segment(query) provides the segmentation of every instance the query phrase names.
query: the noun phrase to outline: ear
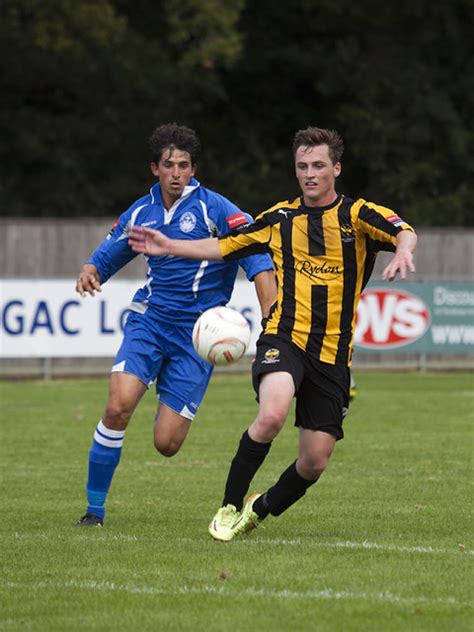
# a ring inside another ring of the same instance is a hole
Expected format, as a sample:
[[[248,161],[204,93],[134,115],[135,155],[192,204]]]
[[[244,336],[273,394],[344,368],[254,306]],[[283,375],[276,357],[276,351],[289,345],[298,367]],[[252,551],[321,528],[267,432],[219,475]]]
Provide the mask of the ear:
[[[336,178],[339,176],[342,170],[342,167],[340,162],[339,162],[334,165],[334,173]]]
[[[153,175],[158,178],[160,174],[159,167],[156,162],[151,162],[150,165],[150,169]]]

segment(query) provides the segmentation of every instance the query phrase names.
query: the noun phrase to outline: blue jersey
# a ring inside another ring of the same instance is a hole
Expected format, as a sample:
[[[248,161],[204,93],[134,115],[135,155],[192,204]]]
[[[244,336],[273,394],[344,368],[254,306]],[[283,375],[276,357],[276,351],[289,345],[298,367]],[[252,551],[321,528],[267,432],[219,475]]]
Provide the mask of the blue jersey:
[[[244,213],[225,197],[202,186],[193,178],[185,188],[182,195],[170,209],[164,209],[159,182],[152,187],[149,194],[136,201],[128,210],[123,213],[107,237],[92,255],[88,262],[96,266],[102,283],[106,282],[112,275],[137,256],[128,245],[128,234],[132,226],[140,225],[159,230],[170,238],[193,240],[227,235],[231,230],[252,222],[252,218]],[[192,325],[202,311],[215,306],[227,304],[230,299],[239,265],[244,269],[249,280],[262,271],[274,269],[269,255],[254,255],[235,262],[211,261],[199,261],[166,255],[168,256],[145,256],[148,264],[146,284],[135,293],[130,309],[142,313],[150,308],[165,321]]]

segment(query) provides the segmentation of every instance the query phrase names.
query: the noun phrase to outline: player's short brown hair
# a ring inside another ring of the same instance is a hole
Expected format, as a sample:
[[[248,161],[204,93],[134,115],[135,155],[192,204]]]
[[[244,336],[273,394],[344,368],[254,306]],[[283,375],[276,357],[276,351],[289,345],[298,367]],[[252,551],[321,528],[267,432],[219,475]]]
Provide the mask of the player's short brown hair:
[[[295,155],[299,147],[304,146],[312,147],[322,145],[328,145],[330,159],[334,165],[339,162],[343,154],[344,148],[344,144],[342,138],[337,131],[333,130],[314,127],[311,126],[299,131],[295,134],[293,144],[293,155]]]

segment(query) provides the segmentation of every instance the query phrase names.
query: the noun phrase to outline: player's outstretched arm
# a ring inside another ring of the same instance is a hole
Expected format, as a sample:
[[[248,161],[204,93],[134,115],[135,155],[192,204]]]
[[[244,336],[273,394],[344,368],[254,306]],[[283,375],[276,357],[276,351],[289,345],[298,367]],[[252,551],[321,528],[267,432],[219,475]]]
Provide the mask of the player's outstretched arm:
[[[413,253],[416,247],[417,242],[417,238],[416,234],[408,230],[403,230],[397,234],[397,248],[394,256],[383,272],[383,279],[386,280],[393,281],[399,272],[401,279],[406,279],[408,269],[411,272],[415,272]]]
[[[217,238],[213,238],[197,240],[174,240],[166,237],[162,232],[140,226],[133,226],[129,234],[129,244],[133,251],[153,256],[170,255],[183,257],[200,260],[222,260],[222,258]]]
[[[95,291],[101,292],[101,285],[98,271],[95,265],[91,264],[85,264],[80,271],[78,275],[75,289],[83,298],[88,292],[91,296],[95,296]]]

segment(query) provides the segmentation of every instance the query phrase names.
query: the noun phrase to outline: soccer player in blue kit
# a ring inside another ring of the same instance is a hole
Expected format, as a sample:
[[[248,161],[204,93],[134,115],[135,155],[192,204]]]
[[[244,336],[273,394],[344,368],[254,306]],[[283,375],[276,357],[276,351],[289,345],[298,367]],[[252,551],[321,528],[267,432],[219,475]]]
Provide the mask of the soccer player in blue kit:
[[[90,453],[87,486],[87,510],[76,526],[103,526],[106,498],[116,468],[119,462],[126,428],[141,398],[155,380],[158,402],[154,431],[154,445],[162,455],[170,457],[178,452],[186,437],[193,419],[203,398],[212,373],[212,367],[197,355],[192,344],[192,329],[197,318],[206,309],[229,302],[238,270],[237,262],[197,261],[180,257],[146,256],[148,267],[146,283],[133,297],[121,344],[112,368],[109,396],[104,415],[96,428]],[[133,226],[153,227],[164,232],[169,238],[193,240],[227,235],[230,231],[250,223],[252,219],[222,195],[205,188],[194,178],[201,145],[193,129],[168,123],[157,128],[150,137],[151,171],[158,181],[145,196],[139,199],[121,215],[108,236],[92,255],[78,275],[76,290],[81,296],[94,295],[109,278],[137,255],[128,244],[128,235]],[[254,280],[262,314],[265,318],[276,295],[276,286],[272,261],[268,255],[253,255],[239,261],[249,280]]]

